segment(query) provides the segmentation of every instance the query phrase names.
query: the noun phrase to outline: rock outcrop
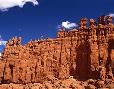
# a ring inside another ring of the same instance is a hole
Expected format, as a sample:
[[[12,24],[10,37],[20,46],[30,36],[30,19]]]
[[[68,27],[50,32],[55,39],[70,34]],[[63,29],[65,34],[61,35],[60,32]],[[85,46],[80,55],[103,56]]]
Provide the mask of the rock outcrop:
[[[105,87],[105,83],[108,79],[113,81],[114,75],[114,26],[112,22],[112,17],[108,16],[101,16],[100,18],[99,16],[98,24],[94,19],[90,19],[90,24],[89,28],[87,25],[89,21],[85,18],[80,20],[80,25],[78,29],[66,30],[65,28],[61,28],[58,32],[56,38],[54,39],[49,38],[45,39],[31,41],[24,45],[21,45],[22,38],[20,37],[17,38],[15,37],[9,40],[7,43],[3,53],[2,52],[2,57],[0,61],[0,82],[1,84],[6,83],[24,84],[33,83],[43,83],[46,81],[51,81],[52,83],[57,80],[64,81],[70,77],[71,76],[79,81],[85,81],[89,79],[93,79],[95,83],[93,84],[87,84],[87,86],[85,86],[85,89],[94,89],[93,86],[101,87]],[[76,87],[75,84],[71,84],[70,87]],[[79,87],[83,87],[80,84]],[[51,88],[47,88],[49,89],[53,89],[53,87]],[[73,89],[78,89],[76,88],[70,88]]]

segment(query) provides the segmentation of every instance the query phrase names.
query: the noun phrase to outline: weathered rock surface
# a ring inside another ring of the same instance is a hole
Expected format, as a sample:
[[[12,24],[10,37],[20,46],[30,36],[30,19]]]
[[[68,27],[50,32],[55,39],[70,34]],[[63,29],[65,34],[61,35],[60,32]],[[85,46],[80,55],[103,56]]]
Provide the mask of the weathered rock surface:
[[[92,80],[94,83],[90,83],[89,81],[91,80],[88,81],[83,82],[85,81],[79,81],[75,79],[71,78],[67,78],[69,79],[61,80],[54,80],[53,82],[51,81],[45,81],[42,83],[34,83],[20,84],[8,83],[10,84],[2,84],[0,85],[0,89],[113,89],[114,87],[114,83],[112,83],[111,79],[110,81],[106,81],[104,82],[100,80],[101,81]]]
[[[108,87],[108,85],[106,86],[107,79],[113,81],[114,77],[114,26],[112,22],[112,17],[108,16],[101,16],[98,21],[97,25],[94,19],[90,19],[90,25],[91,26],[87,27],[87,19],[81,19],[80,22],[80,27],[77,29],[73,29],[69,31],[68,31],[63,28],[58,32],[57,37],[58,38],[53,39],[49,38],[45,39],[31,41],[24,45],[21,45],[21,37],[17,38],[15,37],[9,40],[6,45],[6,48],[5,48],[0,61],[0,83],[4,85],[0,85],[4,89],[11,89],[20,86],[18,89],[50,89],[56,89],[56,86],[61,88],[58,89],[65,89],[69,88],[74,89],[85,89],[83,88],[90,89],[96,89],[93,87],[97,87],[99,88],[104,87]],[[54,85],[55,81],[59,82],[60,80],[62,85]],[[27,88],[30,87],[31,86],[38,86],[40,88]],[[72,81],[68,79],[71,76],[75,78]],[[82,83],[84,84],[76,84],[82,81],[86,81]],[[93,81],[87,80],[89,79],[93,79]],[[6,83],[13,83],[8,85]],[[47,82],[51,80],[51,83]],[[23,85],[23,84],[27,84],[28,85]],[[71,82],[75,81],[75,83]],[[38,83],[36,84],[34,85],[34,83]],[[76,81],[77,78],[78,81]],[[113,82],[110,83],[113,84]]]

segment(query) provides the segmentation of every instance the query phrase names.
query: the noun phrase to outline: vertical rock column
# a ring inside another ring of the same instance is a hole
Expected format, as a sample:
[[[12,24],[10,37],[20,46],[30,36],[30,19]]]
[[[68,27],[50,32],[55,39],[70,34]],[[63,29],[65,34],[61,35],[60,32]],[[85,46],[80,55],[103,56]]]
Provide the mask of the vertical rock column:
[[[96,28],[95,20],[94,19],[90,19],[90,29],[89,40],[91,52],[90,55],[91,66],[90,71],[90,77],[92,78],[96,78],[94,79],[98,78],[98,68],[99,64],[98,57],[98,48],[97,41]]]

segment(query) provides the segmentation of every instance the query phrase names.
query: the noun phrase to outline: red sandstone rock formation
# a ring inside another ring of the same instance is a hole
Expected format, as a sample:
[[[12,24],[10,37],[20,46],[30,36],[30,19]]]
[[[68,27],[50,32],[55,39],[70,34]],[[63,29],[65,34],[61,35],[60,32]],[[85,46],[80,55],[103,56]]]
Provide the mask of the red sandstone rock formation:
[[[49,38],[45,40],[36,41],[38,40],[32,41],[32,40],[23,46],[21,44],[21,37],[17,38],[15,37],[8,41],[2,55],[2,59],[0,61],[0,82],[3,83],[15,83],[22,84],[35,83],[39,83],[37,82],[43,83],[46,81],[51,81],[52,83],[58,79],[62,81],[67,79],[71,76],[72,76],[76,79],[85,81],[89,79],[98,80],[100,80],[93,84],[91,84],[84,87],[87,89],[92,89],[90,88],[94,86],[101,87],[105,87],[102,85],[106,83],[103,82],[108,79],[112,79],[113,81],[114,69],[114,26],[112,22],[112,17],[100,16],[102,17],[99,17],[98,25],[97,25],[95,20],[94,19],[90,19],[90,25],[91,26],[87,27],[87,19],[85,18],[80,20],[80,25],[79,29],[75,29],[68,31],[67,32],[64,28],[59,31],[56,39],[51,39]],[[72,88],[77,86],[73,84],[72,85],[68,85],[73,89],[82,89],[80,88]],[[49,85],[48,89],[53,89],[53,87],[51,88],[49,83]],[[80,85],[79,83],[79,87],[83,87]],[[15,85],[13,86],[17,86],[19,85]]]

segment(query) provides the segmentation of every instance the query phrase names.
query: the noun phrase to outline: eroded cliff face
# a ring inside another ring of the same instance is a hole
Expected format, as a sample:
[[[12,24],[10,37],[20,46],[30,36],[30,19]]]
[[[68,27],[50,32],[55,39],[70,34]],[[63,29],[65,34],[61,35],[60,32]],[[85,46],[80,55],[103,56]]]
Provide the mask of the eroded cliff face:
[[[0,82],[3,83],[17,83],[21,84],[34,83],[38,83],[38,82],[42,83],[45,81],[53,81],[59,79],[59,80],[63,80],[68,79],[71,75],[72,77],[73,75],[74,79],[82,80],[86,80],[91,79],[104,81],[107,79],[112,79],[113,81],[114,69],[114,26],[112,23],[112,17],[101,16],[99,19],[98,26],[95,21],[96,20],[90,19],[90,25],[91,26],[87,27],[87,19],[81,19],[80,21],[80,25],[79,29],[73,29],[69,31],[65,30],[64,28],[60,30],[57,34],[57,38],[53,39],[48,38],[46,39],[37,40],[31,41],[26,44],[23,47],[21,44],[21,37],[17,38],[13,38],[7,42],[6,47],[3,52],[2,57],[0,61]]]

